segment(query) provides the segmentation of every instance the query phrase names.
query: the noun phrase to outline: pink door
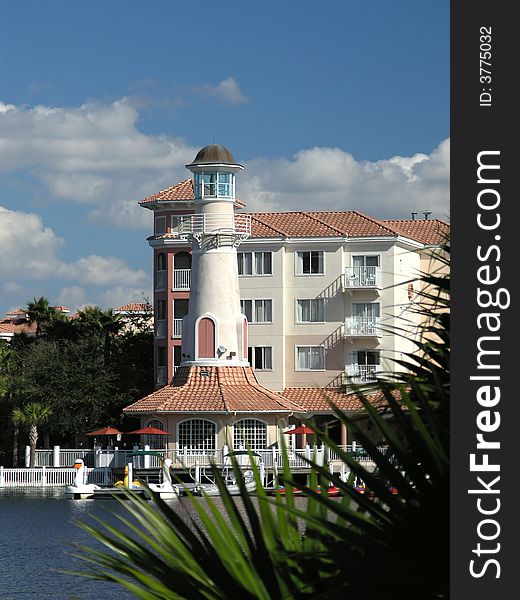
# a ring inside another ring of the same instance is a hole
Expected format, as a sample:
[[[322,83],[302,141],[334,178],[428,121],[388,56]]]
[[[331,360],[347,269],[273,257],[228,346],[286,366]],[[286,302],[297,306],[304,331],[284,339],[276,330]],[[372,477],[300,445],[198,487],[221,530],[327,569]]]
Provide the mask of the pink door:
[[[198,323],[198,358],[215,358],[215,325],[212,319],[208,318],[202,318]]]

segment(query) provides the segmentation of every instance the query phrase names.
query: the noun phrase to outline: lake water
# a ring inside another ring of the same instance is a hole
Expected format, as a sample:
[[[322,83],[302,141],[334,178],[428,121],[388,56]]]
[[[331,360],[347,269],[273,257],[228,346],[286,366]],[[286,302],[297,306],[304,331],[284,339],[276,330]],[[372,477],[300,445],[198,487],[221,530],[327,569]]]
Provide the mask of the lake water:
[[[113,523],[118,521],[106,511],[123,511],[117,502],[96,500],[73,501],[64,499],[62,490],[36,491],[2,489],[0,493],[0,599],[5,600],[86,600],[101,598],[105,600],[124,600],[136,598],[118,586],[54,572],[53,569],[81,569],[81,563],[67,554],[74,551],[73,543],[81,543],[92,546],[96,544],[90,536],[74,524],[75,519],[89,520],[94,514]]]
[[[68,500],[63,497],[63,490],[0,489],[0,600],[135,600],[135,597],[119,586],[55,572],[64,569],[81,570],[86,568],[82,563],[69,554],[75,551],[74,544],[97,546],[97,541],[73,523],[79,520],[91,522],[94,515],[113,524],[121,525],[112,513],[129,515],[116,500]],[[186,498],[169,501],[182,514],[188,519],[193,519],[201,525],[194,508]],[[220,498],[212,498],[218,507]],[[298,504],[305,500],[299,497]],[[241,500],[237,499],[240,511]]]

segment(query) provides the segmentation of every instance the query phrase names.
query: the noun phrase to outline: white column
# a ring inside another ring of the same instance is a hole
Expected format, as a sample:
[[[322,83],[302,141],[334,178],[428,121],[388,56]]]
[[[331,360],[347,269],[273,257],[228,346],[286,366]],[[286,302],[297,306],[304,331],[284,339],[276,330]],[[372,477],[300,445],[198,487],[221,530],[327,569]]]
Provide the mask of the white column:
[[[52,463],[54,467],[60,467],[60,446],[56,444],[53,448],[53,461]]]
[[[26,446],[25,449],[25,467],[29,467],[30,463],[30,446]]]
[[[144,468],[146,469],[150,468],[150,455],[146,455],[145,453],[144,458]],[[150,446],[149,445],[145,445],[144,448],[145,451],[149,451],[150,450]]]
[[[3,487],[4,487],[5,483],[4,468],[3,466],[0,466],[0,488]]]

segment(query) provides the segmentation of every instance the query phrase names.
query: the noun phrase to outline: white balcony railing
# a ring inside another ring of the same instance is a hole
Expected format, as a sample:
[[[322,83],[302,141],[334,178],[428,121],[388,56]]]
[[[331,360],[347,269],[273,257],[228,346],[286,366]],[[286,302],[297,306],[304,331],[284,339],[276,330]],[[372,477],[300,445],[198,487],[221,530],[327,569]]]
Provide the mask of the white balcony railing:
[[[191,269],[174,269],[173,274],[173,290],[189,290],[191,283]]]
[[[380,317],[363,317],[354,316],[350,317],[347,317],[345,323],[345,335],[352,337],[365,337],[372,336],[379,337],[381,336],[380,321]]]
[[[355,266],[353,267],[347,267],[345,271],[345,287],[353,289],[360,288],[380,288],[382,279],[381,274],[381,268],[373,266]]]
[[[182,336],[182,329],[183,319],[173,319],[173,330],[172,337],[177,338],[183,337]]]
[[[156,271],[156,280],[155,289],[158,290],[162,290],[166,289],[166,271]]]
[[[251,215],[217,214],[204,214],[202,215],[191,215],[179,217],[178,230],[179,236],[200,235],[231,234],[246,237],[251,234]]]
[[[155,336],[158,338],[162,338],[166,337],[166,333],[167,327],[166,320],[158,320],[156,321],[155,332]]]
[[[349,382],[356,383],[368,383],[376,381],[377,373],[379,369],[379,365],[367,365],[353,364],[351,365],[347,365],[345,369],[345,375],[347,383]]]

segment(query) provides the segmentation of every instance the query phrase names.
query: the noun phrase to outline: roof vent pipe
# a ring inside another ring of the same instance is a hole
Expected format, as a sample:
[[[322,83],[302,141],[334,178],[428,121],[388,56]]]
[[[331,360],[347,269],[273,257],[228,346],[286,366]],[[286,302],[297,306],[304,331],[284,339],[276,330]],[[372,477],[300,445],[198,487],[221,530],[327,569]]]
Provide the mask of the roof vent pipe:
[[[423,211],[423,213],[425,220],[428,220],[429,216],[430,215],[432,211]]]
[[[416,212],[418,211],[413,211],[411,212],[412,220],[415,220],[418,213]]]

